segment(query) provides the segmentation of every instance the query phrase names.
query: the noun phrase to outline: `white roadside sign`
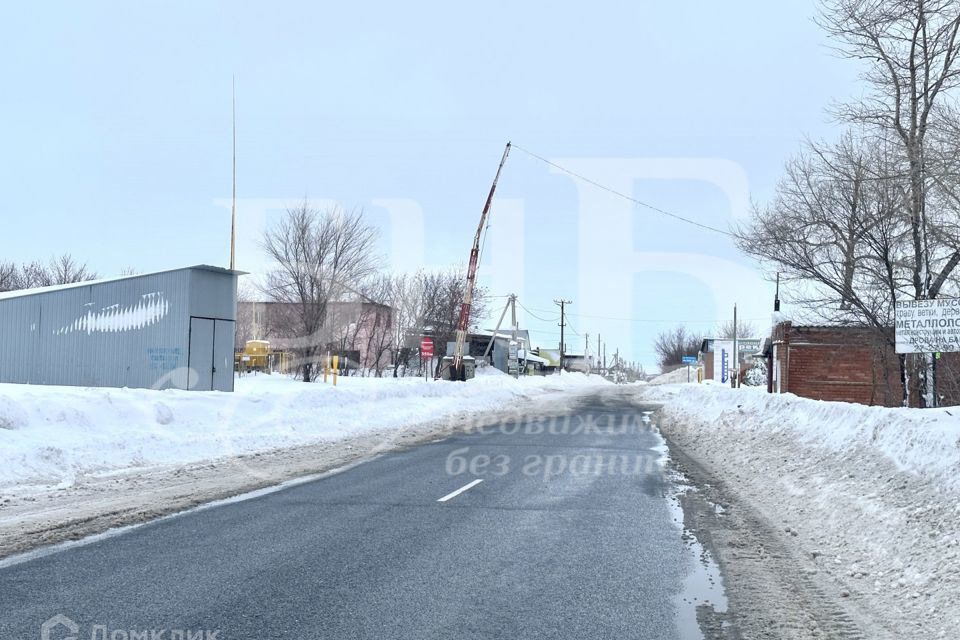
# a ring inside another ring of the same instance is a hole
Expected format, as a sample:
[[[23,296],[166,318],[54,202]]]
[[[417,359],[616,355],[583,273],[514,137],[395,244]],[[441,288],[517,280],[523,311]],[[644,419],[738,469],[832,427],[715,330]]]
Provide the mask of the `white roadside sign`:
[[[932,300],[909,300],[897,301],[895,309],[895,331],[896,353],[960,352],[960,298],[944,298]]]
[[[731,371],[735,366],[733,356],[733,340],[715,340],[713,346],[713,380],[725,383],[729,381]]]

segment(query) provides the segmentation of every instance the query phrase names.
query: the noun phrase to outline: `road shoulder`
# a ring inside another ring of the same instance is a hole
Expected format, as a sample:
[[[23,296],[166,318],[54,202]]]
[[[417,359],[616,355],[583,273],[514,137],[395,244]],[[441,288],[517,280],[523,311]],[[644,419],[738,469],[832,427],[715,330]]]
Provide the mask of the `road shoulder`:
[[[661,433],[669,445],[671,469],[694,488],[679,495],[684,515],[684,529],[697,538],[720,566],[729,607],[727,614],[718,614],[707,608],[702,608],[698,617],[701,627],[708,638],[722,640],[740,638],[763,639],[812,639],[816,638],[861,639],[866,637],[846,611],[835,602],[802,566],[791,547],[765,518],[705,464],[701,462],[703,453],[692,448],[689,442],[678,442],[668,421],[660,421]]]
[[[116,528],[139,524],[205,504],[276,486],[289,481],[326,473],[371,459],[386,452],[399,450],[479,427],[513,419],[522,414],[536,412],[546,415],[562,413],[580,398],[597,391],[588,388],[579,391],[550,393],[531,399],[523,397],[510,406],[478,416],[465,413],[445,415],[434,421],[415,424],[398,429],[371,430],[348,438],[307,446],[248,455],[232,456],[196,464],[134,469],[102,475],[81,476],[72,486],[20,493],[0,499],[0,559],[62,542],[77,540]]]

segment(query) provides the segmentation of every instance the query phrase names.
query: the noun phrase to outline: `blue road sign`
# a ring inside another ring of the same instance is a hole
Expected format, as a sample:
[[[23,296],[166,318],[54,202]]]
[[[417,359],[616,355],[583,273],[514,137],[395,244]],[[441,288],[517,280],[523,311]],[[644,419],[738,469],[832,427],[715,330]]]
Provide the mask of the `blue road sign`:
[[[682,363],[685,364],[694,364],[698,361],[696,356],[683,356],[682,359]]]

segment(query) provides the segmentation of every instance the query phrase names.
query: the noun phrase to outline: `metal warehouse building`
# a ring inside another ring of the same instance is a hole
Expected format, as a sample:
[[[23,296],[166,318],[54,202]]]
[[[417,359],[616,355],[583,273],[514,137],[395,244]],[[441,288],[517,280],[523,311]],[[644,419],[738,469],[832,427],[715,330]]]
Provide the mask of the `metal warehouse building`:
[[[187,389],[232,391],[237,279],[241,272],[203,265],[155,273],[27,290],[0,293],[0,382],[57,385]]]

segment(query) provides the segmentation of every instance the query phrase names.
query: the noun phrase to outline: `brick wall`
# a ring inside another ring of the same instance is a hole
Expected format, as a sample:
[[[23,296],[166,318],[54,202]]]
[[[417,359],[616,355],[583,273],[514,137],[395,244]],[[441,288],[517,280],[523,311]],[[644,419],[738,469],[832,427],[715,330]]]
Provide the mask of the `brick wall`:
[[[776,325],[771,336],[771,347],[767,353],[767,361],[770,372],[768,391],[774,391],[773,372],[775,365],[781,380],[780,391],[815,399],[852,402],[871,405],[902,406],[902,385],[900,380],[899,359],[889,341],[874,330],[856,327],[816,327],[794,326],[788,321]],[[937,390],[942,406],[960,405],[960,353],[943,353],[936,362]],[[910,406],[920,406],[917,394],[912,391]],[[911,380],[917,380],[918,373],[915,368],[911,374]],[[907,366],[922,366],[921,361],[914,361]],[[777,347],[777,361],[773,357],[773,346]]]
[[[803,327],[786,322],[776,325],[772,342],[777,346],[781,391],[815,399],[852,402],[873,405],[898,406],[902,398],[897,356],[883,337],[868,329],[849,327]]]

